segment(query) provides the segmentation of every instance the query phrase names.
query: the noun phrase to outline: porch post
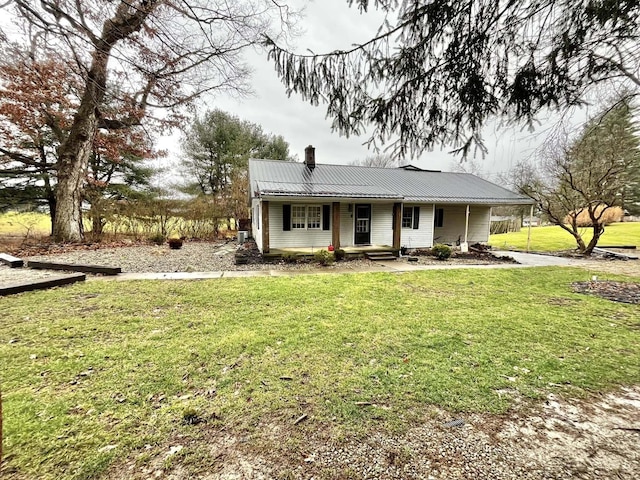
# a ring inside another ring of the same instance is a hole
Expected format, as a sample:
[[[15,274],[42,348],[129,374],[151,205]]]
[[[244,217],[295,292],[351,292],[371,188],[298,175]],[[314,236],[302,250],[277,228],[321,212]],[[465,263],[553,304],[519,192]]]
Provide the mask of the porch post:
[[[393,249],[399,250],[401,246],[401,235],[402,213],[402,203],[394,203],[393,206]]]
[[[526,251],[529,252],[530,250],[531,231],[532,225],[532,221],[534,206],[532,203],[530,209],[529,222],[528,229],[527,244]]]
[[[340,248],[340,202],[332,202],[332,244],[336,250]]]
[[[468,232],[469,222],[470,210],[470,206],[466,204],[465,228],[465,232],[464,241],[466,243],[468,243]]]
[[[262,227],[261,225],[262,232],[262,241],[263,253],[269,253],[270,249],[269,244],[269,201],[262,201]]]

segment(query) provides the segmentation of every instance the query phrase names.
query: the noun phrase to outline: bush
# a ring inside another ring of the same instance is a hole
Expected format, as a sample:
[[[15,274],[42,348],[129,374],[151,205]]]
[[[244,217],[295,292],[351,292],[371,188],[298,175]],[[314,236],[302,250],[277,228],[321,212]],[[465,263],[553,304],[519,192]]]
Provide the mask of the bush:
[[[293,264],[297,263],[298,259],[298,257],[295,253],[289,252],[283,254],[281,258],[282,258],[283,262],[289,264]]]
[[[165,236],[161,234],[157,234],[150,237],[149,236],[149,241],[157,245],[163,245],[165,242]]]
[[[334,256],[336,261],[341,261],[345,259],[346,253],[344,249],[339,248],[334,250]]]
[[[451,247],[443,244],[437,244],[432,247],[431,252],[432,250],[432,255],[438,259],[443,261],[451,257],[452,251]]]
[[[602,214],[600,221],[602,224],[607,225],[614,223],[620,222],[624,216],[623,208],[617,206],[615,207],[608,207],[606,211],[603,214],[602,212],[605,207],[604,205],[600,205],[595,208],[595,212],[597,216]],[[592,222],[587,210],[586,209],[577,214],[577,226],[582,227],[592,227]],[[565,218],[565,223],[570,223],[572,214],[571,214]]]
[[[321,265],[330,265],[334,263],[335,258],[333,253],[326,250],[318,250],[314,255],[314,260]]]

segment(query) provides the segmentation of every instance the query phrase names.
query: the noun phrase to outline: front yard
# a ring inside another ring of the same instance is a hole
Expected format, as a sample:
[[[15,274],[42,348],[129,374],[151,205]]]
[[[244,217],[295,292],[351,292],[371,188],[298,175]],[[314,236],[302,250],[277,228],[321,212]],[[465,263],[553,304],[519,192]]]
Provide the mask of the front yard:
[[[640,383],[640,313],[637,307],[572,292],[571,283],[591,278],[583,269],[532,269],[431,271],[407,274],[358,274],[181,282],[98,282],[0,299],[0,369],[5,425],[4,472],[10,478],[62,479],[102,477],[148,478],[153,471],[180,479],[222,468],[219,460],[209,454],[211,433],[240,436],[246,446],[299,451],[305,435],[324,430],[336,443],[347,438],[365,438],[373,432],[403,432],[434,412],[504,414],[526,399],[540,400],[551,392],[572,398]],[[274,446],[265,424],[295,429]],[[166,457],[169,441],[182,444]],[[302,478],[291,473],[277,478]]]

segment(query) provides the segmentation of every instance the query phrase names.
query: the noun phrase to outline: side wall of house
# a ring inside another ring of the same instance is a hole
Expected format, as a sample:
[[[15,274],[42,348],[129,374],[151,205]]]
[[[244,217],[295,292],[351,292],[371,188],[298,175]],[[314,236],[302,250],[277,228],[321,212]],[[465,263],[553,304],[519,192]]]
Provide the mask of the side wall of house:
[[[421,248],[428,248],[433,246],[433,226],[434,204],[404,204],[402,208],[410,208],[419,207],[419,215],[418,228],[408,227],[401,229],[401,240],[400,245],[405,246],[410,249]]]
[[[270,249],[304,247],[309,247],[326,248],[331,244],[332,238],[332,233],[331,229],[327,230],[317,229],[292,229],[289,231],[283,231],[283,203],[273,201],[269,203],[269,237]],[[291,205],[322,205],[324,204],[306,203],[301,202],[299,203],[291,203]]]
[[[434,227],[433,242],[454,244],[459,240],[464,242],[466,205],[436,205],[435,208],[443,208],[443,227]],[[468,238],[469,243],[487,242],[489,238],[490,226],[490,216],[491,208],[488,206],[476,205],[471,205],[470,208]]]
[[[261,231],[262,223],[261,209],[262,205],[260,199],[252,199],[251,206],[251,228],[252,228],[251,232],[252,236],[256,243],[259,250],[262,252],[262,229]]]

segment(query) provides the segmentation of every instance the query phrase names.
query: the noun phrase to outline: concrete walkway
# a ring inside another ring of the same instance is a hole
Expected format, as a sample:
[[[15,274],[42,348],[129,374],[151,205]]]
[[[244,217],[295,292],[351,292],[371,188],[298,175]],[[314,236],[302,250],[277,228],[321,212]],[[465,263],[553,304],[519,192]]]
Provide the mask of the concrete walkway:
[[[236,271],[190,272],[176,272],[158,273],[154,272],[140,273],[122,273],[116,276],[104,276],[87,278],[88,281],[114,280],[119,281],[142,280],[195,280],[229,278],[278,277],[290,277],[302,275],[309,275],[382,272],[397,273],[432,270],[475,269],[497,269],[520,268],[550,266],[574,266],[578,265],[576,260],[546,255],[504,251],[492,251],[495,256],[510,256],[516,260],[519,264],[501,263],[482,265],[473,265],[463,264],[453,265],[449,264],[437,265],[418,265],[405,262],[389,261],[379,262],[371,266],[356,268],[344,268],[328,269],[321,267],[302,270],[258,270]]]

